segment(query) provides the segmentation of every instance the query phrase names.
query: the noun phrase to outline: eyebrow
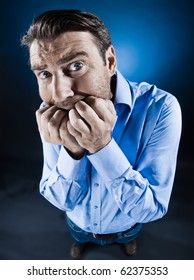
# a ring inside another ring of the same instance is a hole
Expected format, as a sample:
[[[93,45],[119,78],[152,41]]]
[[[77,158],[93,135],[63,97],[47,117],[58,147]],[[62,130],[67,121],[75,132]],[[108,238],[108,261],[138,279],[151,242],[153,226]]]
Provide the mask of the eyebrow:
[[[66,57],[62,57],[62,58],[58,60],[56,64],[59,65],[66,63],[74,59],[79,56],[83,56],[88,57],[88,54],[86,52],[83,51],[79,52],[73,53],[69,55]]]
[[[67,56],[60,58],[56,63],[57,65],[61,65],[65,63],[67,63],[76,58],[77,57],[81,56],[84,57],[82,56],[88,57],[88,54],[86,52],[82,51],[80,52],[72,53],[71,55],[71,53]],[[31,66],[31,70],[33,71],[38,70],[43,70],[47,68],[47,64],[42,65],[38,64],[35,64]]]
[[[47,68],[47,66],[45,63],[44,65],[34,64],[35,65],[31,66],[31,70],[33,71],[37,70],[41,71],[39,70],[43,70]]]

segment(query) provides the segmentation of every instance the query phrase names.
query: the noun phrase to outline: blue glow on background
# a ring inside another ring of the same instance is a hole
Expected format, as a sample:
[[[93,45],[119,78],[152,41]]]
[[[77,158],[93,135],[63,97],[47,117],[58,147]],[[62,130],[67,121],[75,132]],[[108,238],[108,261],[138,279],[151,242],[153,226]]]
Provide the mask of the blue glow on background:
[[[157,83],[163,87],[167,85],[167,89],[175,91],[174,94],[179,95],[176,85],[177,83],[177,76],[180,76],[181,69],[179,69],[189,58],[188,56],[190,47],[189,42],[191,39],[191,25],[193,16],[190,9],[190,1],[168,1],[164,0],[156,1],[152,0],[144,1],[139,0],[135,1],[126,1],[122,0],[118,1],[86,0],[85,1],[75,0],[70,1],[64,0],[46,1],[44,0],[40,1],[22,1],[17,2],[17,12],[13,9],[9,11],[11,22],[6,26],[5,37],[7,37],[7,30],[10,35],[7,41],[8,45],[4,47],[7,49],[18,46],[18,39],[27,29],[33,17],[46,10],[53,9],[73,8],[86,10],[94,13],[101,17],[109,29],[116,49],[119,68],[124,75],[131,80],[140,81],[144,80],[153,83]],[[10,40],[15,41],[10,46]],[[14,29],[11,23],[14,22]]]
[[[192,114],[194,101],[193,85],[194,67],[194,35],[193,28],[194,24],[193,9],[193,1],[189,0],[181,0],[176,1],[172,0],[134,0],[129,1],[121,0],[119,1],[111,0],[43,0],[39,1],[29,0],[17,0],[10,2],[1,1],[0,6],[1,15],[0,20],[0,71],[1,91],[0,100],[1,104],[9,104],[9,108],[14,107],[17,103],[18,111],[22,110],[27,116],[30,107],[33,114],[40,102],[38,94],[36,81],[27,65],[28,57],[28,52],[20,47],[20,37],[25,33],[34,17],[43,12],[50,9],[82,9],[96,14],[103,20],[110,31],[117,56],[119,70],[130,80],[138,82],[145,81],[153,84],[174,94],[178,99],[181,105],[183,114],[183,142],[189,139],[190,147],[187,141],[186,147],[190,156],[193,145],[190,130],[190,123],[193,118]],[[24,117],[17,115],[13,109],[10,115],[11,120]]]

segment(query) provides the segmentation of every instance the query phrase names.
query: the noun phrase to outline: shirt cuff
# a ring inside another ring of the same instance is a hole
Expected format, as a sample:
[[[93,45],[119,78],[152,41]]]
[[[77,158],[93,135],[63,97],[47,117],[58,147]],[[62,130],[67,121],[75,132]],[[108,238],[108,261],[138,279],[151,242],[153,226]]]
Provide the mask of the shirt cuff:
[[[71,157],[65,149],[64,147],[61,147],[61,151],[60,152],[57,166],[58,170],[58,171],[64,178],[72,180],[82,180],[86,177],[86,173],[87,167],[86,169],[87,161],[87,157],[83,156],[80,160],[76,160]]]
[[[94,154],[90,155],[87,156],[93,166],[102,178],[106,181],[111,181],[122,176],[126,171],[131,166],[128,160],[118,145],[112,137],[112,140],[105,147]]]

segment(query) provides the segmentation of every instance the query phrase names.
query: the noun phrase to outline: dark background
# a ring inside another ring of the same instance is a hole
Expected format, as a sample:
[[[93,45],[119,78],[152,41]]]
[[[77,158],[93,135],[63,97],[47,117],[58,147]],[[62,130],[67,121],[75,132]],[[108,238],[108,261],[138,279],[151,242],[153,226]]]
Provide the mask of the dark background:
[[[68,259],[68,253],[71,240],[64,221],[64,215],[41,197],[38,192],[38,186],[42,170],[42,150],[34,114],[41,101],[39,97],[35,78],[31,72],[28,63],[28,51],[20,46],[20,39],[27,30],[33,18],[42,12],[51,9],[73,8],[86,10],[96,14],[104,21],[111,33],[118,60],[118,67],[125,77],[133,81],[146,81],[170,92],[177,97],[182,108],[183,122],[183,127],[178,158],[177,170],[173,192],[168,214],[162,220],[146,225],[141,238],[138,259],[194,259],[194,244],[192,228],[194,224],[193,187],[194,183],[193,114],[194,94],[193,90],[194,68],[194,34],[193,30],[194,22],[194,16],[193,1],[145,0],[130,1],[76,0],[68,1],[64,0],[20,1],[6,1],[2,0],[0,6],[0,150],[0,259]],[[92,250],[86,252],[86,259],[116,259],[126,258],[115,245],[102,248],[93,245]]]

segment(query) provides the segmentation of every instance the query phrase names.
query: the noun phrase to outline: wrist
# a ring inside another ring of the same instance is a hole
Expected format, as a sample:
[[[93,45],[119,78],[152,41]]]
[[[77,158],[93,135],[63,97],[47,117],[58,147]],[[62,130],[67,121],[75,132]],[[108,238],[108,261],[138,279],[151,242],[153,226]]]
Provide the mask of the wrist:
[[[100,145],[95,145],[97,146],[92,147],[89,149],[88,150],[90,154],[94,154],[101,150],[109,144],[112,138],[111,135],[109,138]]]
[[[85,149],[81,149],[78,151],[72,151],[68,149],[64,146],[64,147],[69,155],[74,159],[77,160],[81,159],[85,154],[86,150]]]

